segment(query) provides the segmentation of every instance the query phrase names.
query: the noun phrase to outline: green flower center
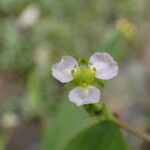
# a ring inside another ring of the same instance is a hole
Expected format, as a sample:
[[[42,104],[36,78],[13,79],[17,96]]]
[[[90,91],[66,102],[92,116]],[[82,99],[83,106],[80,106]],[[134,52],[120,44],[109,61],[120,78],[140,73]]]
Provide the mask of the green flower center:
[[[72,74],[76,83],[80,86],[84,88],[86,88],[91,84],[93,83],[95,76],[95,70],[90,68],[82,67],[76,70],[74,70],[73,69]]]

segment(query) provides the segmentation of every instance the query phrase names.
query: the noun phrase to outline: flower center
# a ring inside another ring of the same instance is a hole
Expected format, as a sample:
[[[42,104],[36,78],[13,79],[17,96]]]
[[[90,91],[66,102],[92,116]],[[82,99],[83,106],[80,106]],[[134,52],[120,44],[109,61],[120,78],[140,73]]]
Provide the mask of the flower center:
[[[88,68],[84,67],[82,67],[76,70],[74,70],[73,69],[72,74],[76,83],[80,86],[84,88],[86,88],[94,81],[95,75],[95,70],[87,67]]]

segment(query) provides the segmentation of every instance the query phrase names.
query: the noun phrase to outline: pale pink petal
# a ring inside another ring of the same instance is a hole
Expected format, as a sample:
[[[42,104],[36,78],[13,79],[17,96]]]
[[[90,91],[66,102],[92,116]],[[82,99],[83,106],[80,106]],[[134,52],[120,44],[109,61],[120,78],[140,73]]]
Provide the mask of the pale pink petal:
[[[76,65],[77,67],[77,62],[73,57],[69,56],[65,56],[63,57],[62,57],[61,61],[57,63],[52,66],[52,75],[58,80],[63,83],[66,83],[73,80],[73,77],[71,73],[72,70],[75,69]]]
[[[69,93],[69,97],[70,101],[74,103],[78,106],[85,105],[85,104],[89,104],[98,103],[100,99],[100,90],[92,86],[90,86],[86,89],[82,89],[84,88],[77,86],[79,87],[77,87],[70,91],[72,92]]]
[[[107,53],[103,53],[98,52],[94,53],[90,58],[90,61],[89,62],[93,68],[94,67],[96,70],[96,77],[100,79],[106,80],[110,79],[114,77],[118,74],[118,68],[116,60],[115,62],[114,59]]]

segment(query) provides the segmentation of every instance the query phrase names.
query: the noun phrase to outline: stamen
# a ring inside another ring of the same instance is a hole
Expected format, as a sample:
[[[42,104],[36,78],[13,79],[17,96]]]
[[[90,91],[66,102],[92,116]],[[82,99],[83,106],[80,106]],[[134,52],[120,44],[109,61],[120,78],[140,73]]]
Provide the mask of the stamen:
[[[76,83],[80,86],[84,88],[88,88],[89,85],[93,83],[95,76],[95,69],[94,69],[87,67],[82,67],[77,69],[72,71],[72,74]]]

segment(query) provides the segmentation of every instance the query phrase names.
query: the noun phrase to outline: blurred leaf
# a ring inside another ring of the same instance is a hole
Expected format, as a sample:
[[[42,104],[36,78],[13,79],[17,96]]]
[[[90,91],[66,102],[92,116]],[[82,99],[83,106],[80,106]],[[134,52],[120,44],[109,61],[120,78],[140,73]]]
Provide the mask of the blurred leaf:
[[[32,116],[33,116],[33,117],[42,113],[43,111],[44,113],[43,108],[42,97],[41,93],[42,95],[41,91],[42,93],[41,81],[39,77],[35,71],[34,71],[30,73],[28,77],[27,86],[27,98],[24,104],[24,109],[26,114],[27,112],[27,115]]]
[[[91,127],[90,127],[75,137],[64,150],[127,150],[127,147],[121,134],[118,127],[115,125],[109,122],[102,122],[96,124]]]
[[[29,75],[28,84],[28,91],[29,99],[31,99],[31,103],[33,107],[35,106],[36,108],[37,103],[40,101],[41,97],[41,91],[40,93],[41,89],[41,86],[40,81],[37,74],[34,72],[33,72]]]
[[[60,111],[57,117],[56,121],[53,125],[53,126],[50,131],[47,132],[47,136],[45,140],[44,138],[44,150],[62,150],[64,146],[68,143],[70,139],[74,137],[77,133],[78,134],[80,130],[89,125],[85,119],[85,116],[86,114],[82,107],[77,107],[72,103],[65,99],[60,109]]]
[[[6,144],[8,139],[7,138],[4,134],[1,133],[0,136],[0,150],[5,150]]]

